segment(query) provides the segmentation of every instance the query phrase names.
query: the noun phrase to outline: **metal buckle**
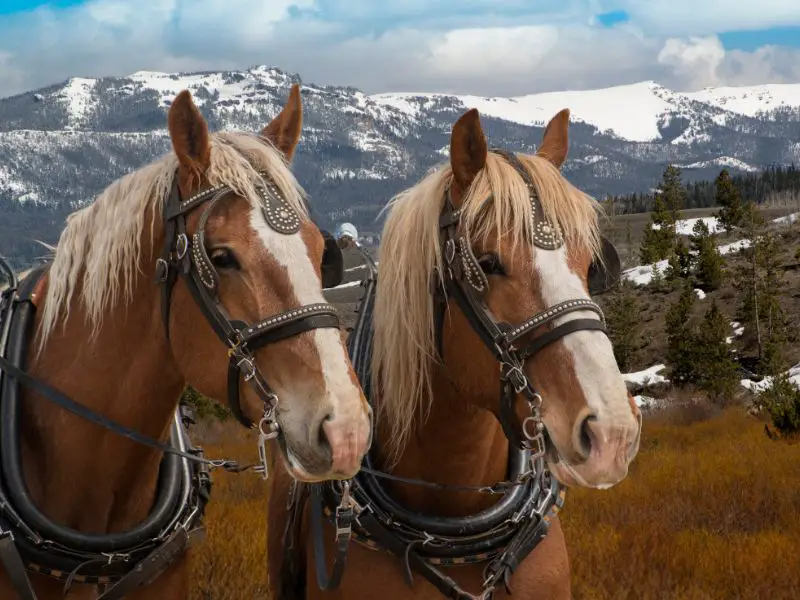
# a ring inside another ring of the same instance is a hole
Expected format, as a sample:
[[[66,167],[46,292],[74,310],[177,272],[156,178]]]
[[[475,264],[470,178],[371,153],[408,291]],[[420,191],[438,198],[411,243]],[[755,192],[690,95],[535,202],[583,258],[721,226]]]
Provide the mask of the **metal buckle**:
[[[259,460],[260,464],[254,470],[261,473],[263,480],[267,480],[269,476],[266,445],[269,440],[277,438],[279,434],[280,429],[274,417],[275,405],[267,406],[263,415],[257,427],[259,432],[258,447]],[[277,396],[275,396],[275,403],[277,403]],[[265,432],[265,425],[269,429]]]
[[[165,259],[159,257],[156,261],[155,273],[156,283],[162,283],[166,281],[168,276],[169,270],[169,265]]]
[[[455,256],[456,249],[455,242],[452,238],[448,238],[445,244],[445,259],[447,264],[450,265],[453,263]]]
[[[188,250],[189,242],[188,244],[188,239],[185,233],[180,233],[176,239],[176,255],[179,260],[182,260],[185,256]]]

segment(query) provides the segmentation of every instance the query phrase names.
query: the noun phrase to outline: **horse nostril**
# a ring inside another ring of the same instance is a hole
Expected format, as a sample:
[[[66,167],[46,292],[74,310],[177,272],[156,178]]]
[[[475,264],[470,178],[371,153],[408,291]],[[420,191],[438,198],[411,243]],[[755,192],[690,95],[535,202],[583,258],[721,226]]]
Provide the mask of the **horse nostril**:
[[[596,421],[597,417],[594,415],[588,415],[582,422],[580,427],[579,446],[578,450],[584,458],[588,458],[591,453],[594,437],[594,436],[591,430],[591,423]]]
[[[330,423],[334,418],[333,410],[325,415],[320,419],[317,434],[317,440],[319,448],[329,455],[332,450],[325,427],[326,423]]]

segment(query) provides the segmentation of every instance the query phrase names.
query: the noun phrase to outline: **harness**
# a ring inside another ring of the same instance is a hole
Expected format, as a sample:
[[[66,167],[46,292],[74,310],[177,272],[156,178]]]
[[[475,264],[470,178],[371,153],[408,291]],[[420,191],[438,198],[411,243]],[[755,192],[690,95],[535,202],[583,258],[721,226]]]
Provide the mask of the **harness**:
[[[434,273],[431,284],[436,310],[437,347],[441,358],[441,329],[448,301],[453,298],[500,366],[501,378],[499,421],[510,444],[507,472],[508,479],[489,486],[454,486],[401,477],[379,471],[372,465],[378,443],[375,439],[359,473],[351,481],[318,483],[308,486],[294,482],[290,498],[290,516],[284,536],[286,554],[281,581],[281,600],[299,600],[305,598],[297,511],[302,511],[306,494],[310,497],[310,519],[318,587],[323,590],[336,590],[344,573],[349,541],[399,557],[407,584],[413,586],[412,571],[421,574],[446,597],[455,600],[491,600],[500,584],[510,591],[509,582],[515,570],[546,535],[554,516],[562,508],[566,491],[548,471],[545,460],[546,434],[540,413],[542,398],[524,372],[525,361],[549,344],[577,330],[606,331],[602,309],[589,299],[576,299],[558,304],[514,326],[497,320],[483,300],[489,283],[472,251],[465,234],[458,231],[460,211],[455,209],[448,191],[439,219],[440,242],[444,259],[444,273]],[[465,491],[503,496],[494,505],[476,514],[458,518],[427,515],[403,507],[383,488],[380,479],[442,490]],[[377,284],[377,272],[371,259],[357,321],[348,342],[351,359],[368,399],[370,395],[372,318]],[[513,153],[492,149],[511,164],[527,184],[533,213],[533,242],[538,249],[555,250],[565,243],[557,228],[546,220],[535,185],[525,168]],[[482,590],[476,595],[464,590],[438,567],[485,563]],[[328,574],[322,537],[324,519],[332,523],[336,530],[336,552],[332,573]],[[552,327],[554,321],[573,311],[596,311],[600,319],[578,318]],[[610,279],[601,266],[592,265],[589,284],[610,285]],[[520,394],[527,404],[530,415],[520,422],[515,411],[515,401]],[[517,344],[525,335],[548,328],[520,349]],[[610,246],[612,263],[616,254]]]
[[[329,304],[302,305],[251,324],[230,319],[218,298],[218,277],[204,246],[204,227],[215,205],[234,191],[226,186],[214,186],[182,201],[176,176],[162,213],[167,238],[156,268],[156,282],[162,285],[162,311],[165,333],[169,339],[171,291],[179,275],[215,332],[229,349],[228,400],[233,413],[245,427],[257,427],[243,415],[239,401],[239,376],[252,386],[265,406],[258,426],[260,463],[243,466],[234,461],[205,459],[202,449],[191,445],[186,428],[195,421],[188,406],[179,406],[174,418],[169,444],[154,440],[90,410],[24,370],[28,342],[33,329],[36,304],[33,293],[48,267],[36,267],[21,284],[8,264],[0,258],[0,271],[6,271],[10,286],[0,294],[0,494],[0,561],[21,600],[37,600],[26,571],[47,575],[65,582],[65,593],[74,582],[106,586],[100,600],[116,600],[151,582],[184,552],[189,545],[204,534],[202,519],[211,488],[210,470],[221,468],[235,473],[251,469],[267,477],[266,441],[280,435],[274,412],[279,399],[255,364],[254,352],[261,347],[318,327],[339,327],[338,312]],[[25,484],[20,453],[20,418],[22,396],[20,383],[60,407],[141,444],[164,452],[159,475],[157,497],[149,515],[131,530],[111,534],[88,534],[54,523],[36,507]],[[265,202],[264,215],[269,227],[287,236],[299,230],[301,217],[290,207],[272,181],[264,175],[265,185],[259,190]],[[327,235],[323,271],[328,286],[342,279],[342,259],[334,240]],[[203,204],[207,204],[191,239],[186,230],[186,215]]]

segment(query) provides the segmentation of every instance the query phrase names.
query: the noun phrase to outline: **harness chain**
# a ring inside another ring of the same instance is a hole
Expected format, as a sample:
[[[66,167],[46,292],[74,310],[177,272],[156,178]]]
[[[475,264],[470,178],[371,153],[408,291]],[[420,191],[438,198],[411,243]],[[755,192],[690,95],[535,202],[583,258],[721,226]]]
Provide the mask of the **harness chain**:
[[[291,309],[252,325],[230,319],[216,296],[218,277],[204,247],[204,226],[215,204],[233,191],[228,186],[214,186],[182,202],[176,175],[164,208],[165,245],[156,267],[156,282],[162,284],[162,315],[165,333],[169,339],[169,315],[171,292],[177,276],[181,277],[214,331],[229,348],[228,399],[232,412],[245,427],[256,427],[244,415],[239,403],[239,376],[243,376],[264,403],[264,413],[258,425],[260,464],[241,466],[235,461],[205,459],[201,448],[190,448],[184,427],[194,420],[183,405],[176,414],[171,445],[154,440],[84,407],[25,371],[22,365],[27,328],[35,308],[29,297],[45,268],[38,268],[20,285],[12,268],[0,257],[0,266],[7,274],[10,285],[0,296],[0,383],[9,396],[0,398],[4,415],[13,417],[2,419],[3,435],[2,460],[5,479],[0,481],[0,560],[21,600],[37,600],[25,569],[65,581],[65,593],[73,582],[114,585],[100,596],[101,600],[116,600],[156,578],[203,531],[202,518],[211,487],[210,470],[220,468],[237,473],[251,468],[267,477],[266,441],[280,434],[274,415],[278,398],[256,366],[253,351],[269,344],[318,327],[340,327],[338,313],[332,305],[318,304]],[[145,525],[120,534],[89,535],[58,525],[39,512],[28,495],[20,470],[17,422],[18,389],[10,380],[28,387],[60,407],[127,438],[165,453],[166,474],[161,478],[166,485]],[[261,193],[265,201],[264,217],[274,230],[289,235],[299,230],[300,218],[283,199],[277,187],[266,177]],[[186,214],[208,201],[191,243],[186,230]],[[48,562],[73,565],[70,571],[42,566]],[[91,566],[99,575],[79,575]],[[183,490],[177,471],[181,464],[184,473]],[[157,534],[135,539],[152,528]],[[17,357],[14,361],[6,357],[9,352]]]
[[[550,343],[580,329],[606,332],[604,315],[597,304],[585,298],[562,302],[515,326],[497,321],[482,298],[489,285],[464,235],[457,234],[460,211],[454,209],[448,189],[439,223],[445,273],[434,273],[430,284],[436,307],[437,346],[441,359],[441,328],[449,297],[454,300],[501,367],[501,398],[499,420],[510,443],[509,466],[510,479],[488,486],[455,486],[399,477],[374,469],[368,454],[360,472],[338,492],[332,483],[313,484],[311,496],[312,525],[318,586],[325,591],[339,586],[347,556],[347,542],[350,538],[366,547],[395,555],[402,561],[406,583],[413,586],[412,569],[423,575],[446,597],[455,600],[491,600],[499,584],[508,588],[511,576],[522,561],[546,535],[553,518],[563,505],[566,492],[547,470],[545,461],[546,433],[540,412],[542,399],[523,370],[525,361]],[[377,478],[441,489],[506,495],[496,505],[480,514],[464,518],[428,517],[408,510],[393,501],[380,485]],[[377,275],[372,260],[358,321],[351,337],[351,359],[368,398],[369,368],[369,332]],[[528,186],[533,216],[533,244],[552,251],[565,243],[558,230],[545,217],[534,183],[516,155],[503,150],[491,149],[505,158],[522,176]],[[433,565],[451,566],[487,562],[480,595],[467,592]],[[337,550],[332,575],[327,576],[322,539],[322,514],[335,525]],[[520,350],[515,343],[527,335],[572,312],[584,310],[596,311],[600,319],[575,318],[545,331]],[[296,534],[289,523],[286,530],[287,570],[299,568],[291,557]],[[526,400],[531,414],[520,424],[513,406],[519,394]],[[301,511],[300,492],[295,485],[290,500],[291,510]],[[444,291],[437,282],[442,274]]]

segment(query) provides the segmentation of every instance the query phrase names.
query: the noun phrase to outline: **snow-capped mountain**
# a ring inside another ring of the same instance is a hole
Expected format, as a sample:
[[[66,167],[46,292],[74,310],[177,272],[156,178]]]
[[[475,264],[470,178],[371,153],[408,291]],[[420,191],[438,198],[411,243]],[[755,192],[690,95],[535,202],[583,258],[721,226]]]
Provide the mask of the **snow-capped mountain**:
[[[433,164],[446,160],[451,125],[467,108],[478,107],[490,144],[531,152],[541,139],[543,125],[563,107],[572,109],[570,158],[563,169],[571,181],[588,192],[597,195],[650,190],[669,161],[683,167],[687,178],[713,178],[723,166],[735,171],[757,170],[767,164],[800,162],[800,84],[708,89],[692,93],[677,93],[651,81],[599,90],[557,92],[509,98],[404,93],[367,95],[354,88],[303,84],[304,132],[293,167],[308,192],[318,220],[326,226],[345,218],[368,230],[376,229],[375,216],[391,195],[420,178]],[[298,76],[272,67],[259,66],[240,71],[181,73],[138,72],[125,77],[79,78],[0,100],[0,254],[20,253],[33,233],[46,241],[54,242],[65,213],[89,201],[114,179],[169,150],[165,113],[176,93],[188,88],[213,129],[260,130],[280,109]],[[4,230],[5,215],[26,213],[24,239],[19,226]]]

